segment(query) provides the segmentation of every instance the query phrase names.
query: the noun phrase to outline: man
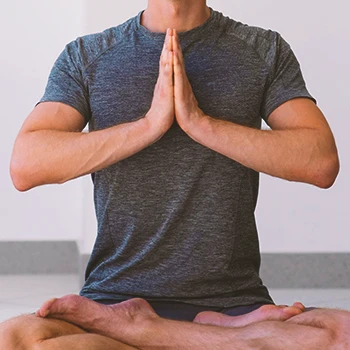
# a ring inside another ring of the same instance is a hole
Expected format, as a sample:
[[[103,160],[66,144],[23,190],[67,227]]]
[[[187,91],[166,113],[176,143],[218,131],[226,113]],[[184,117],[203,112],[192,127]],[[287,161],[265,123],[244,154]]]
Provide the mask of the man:
[[[11,164],[11,173],[15,186],[22,191],[44,184],[61,183],[85,174],[93,173],[98,230],[98,236],[86,273],[86,282],[79,296],[71,295],[45,302],[35,315],[24,315],[6,322],[1,327],[0,348],[77,349],[144,349],[163,348],[188,349],[345,349],[349,347],[349,313],[341,310],[306,310],[300,302],[290,306],[275,306],[259,276],[260,256],[254,216],[258,187],[258,171],[292,181],[306,182],[324,188],[330,187],[338,174],[339,164],[335,142],[325,118],[306,89],[298,63],[289,46],[278,33],[244,25],[208,8],[205,0],[179,1],[149,0],[147,9],[121,26],[80,38],[68,45],[55,64],[44,96],[25,122],[16,141]],[[273,131],[260,130],[261,118],[265,119]],[[80,133],[89,121],[90,133]]]

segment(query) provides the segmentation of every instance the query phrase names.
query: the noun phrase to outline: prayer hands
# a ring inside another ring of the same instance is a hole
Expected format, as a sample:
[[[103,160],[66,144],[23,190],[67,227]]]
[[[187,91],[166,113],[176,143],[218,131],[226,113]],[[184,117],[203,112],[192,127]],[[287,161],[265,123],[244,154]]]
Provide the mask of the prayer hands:
[[[185,68],[184,60],[177,32],[173,29],[172,36],[172,43],[174,59],[173,58],[174,90],[175,112],[177,122],[184,131],[188,133],[191,127],[200,119],[204,117],[203,111],[199,108],[197,100],[193,92],[192,87],[188,79]]]
[[[159,64],[159,76],[155,88],[151,107],[145,117],[151,121],[151,126],[157,130],[160,130],[162,135],[170,128],[174,121],[175,110],[174,103],[173,71],[173,57],[172,48],[173,43],[171,35],[172,33],[170,29],[168,29]]]
[[[170,127],[173,123],[175,117],[180,127],[187,133],[190,129],[199,119],[204,117],[204,113],[199,107],[186,73],[184,61],[177,31],[169,28],[167,31],[164,45],[160,60],[159,77],[155,89],[152,104],[150,109],[146,116],[158,130],[159,127],[163,135]]]

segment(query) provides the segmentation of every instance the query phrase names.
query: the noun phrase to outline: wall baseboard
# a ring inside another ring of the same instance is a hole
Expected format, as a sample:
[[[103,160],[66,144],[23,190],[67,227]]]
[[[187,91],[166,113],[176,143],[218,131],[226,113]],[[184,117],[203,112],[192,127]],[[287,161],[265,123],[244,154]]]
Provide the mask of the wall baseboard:
[[[0,274],[71,274],[79,272],[78,266],[79,254],[76,242],[74,241],[33,241],[5,242],[0,242]]]
[[[350,288],[350,253],[263,253],[260,274],[264,284],[270,288]]]
[[[344,253],[262,253],[261,277],[265,285],[270,288],[350,288],[350,254]],[[64,241],[58,242],[0,242],[0,274],[78,274],[82,285],[84,281],[85,268],[90,257],[90,254],[80,254],[77,245],[75,241]]]

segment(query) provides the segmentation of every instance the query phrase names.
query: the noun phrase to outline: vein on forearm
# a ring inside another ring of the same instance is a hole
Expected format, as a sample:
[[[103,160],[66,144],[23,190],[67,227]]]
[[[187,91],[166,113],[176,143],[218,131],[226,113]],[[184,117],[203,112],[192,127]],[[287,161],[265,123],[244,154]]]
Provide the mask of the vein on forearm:
[[[18,139],[13,158],[13,161],[18,163],[21,168],[25,169],[26,177],[31,179],[32,186],[51,183],[62,183],[74,178],[100,170],[112,164],[128,157],[132,155],[153,143],[157,136],[152,132],[147,132],[147,124],[142,120],[135,122],[122,124],[105,129],[88,133],[60,131],[61,130],[40,130],[27,132]]]
[[[204,120],[201,126],[193,131],[190,136],[196,141],[207,147],[232,159],[253,170],[289,180],[296,181],[306,181],[309,177],[308,172],[313,171],[317,168],[321,158],[326,155],[329,150],[322,134],[318,129],[308,128],[299,128],[284,130],[262,130],[236,124],[228,121],[209,118]]]

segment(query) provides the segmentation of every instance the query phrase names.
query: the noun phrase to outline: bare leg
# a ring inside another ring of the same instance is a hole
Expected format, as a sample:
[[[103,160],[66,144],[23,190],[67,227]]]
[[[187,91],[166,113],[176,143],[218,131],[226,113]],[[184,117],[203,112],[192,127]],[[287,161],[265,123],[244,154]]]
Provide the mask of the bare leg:
[[[130,337],[129,332],[131,325],[141,324],[145,321],[159,319],[155,312],[147,301],[137,298],[113,305],[102,305],[86,298],[75,295],[69,295],[59,299],[54,298],[45,302],[37,312],[37,316],[46,317],[52,317],[58,319],[62,319],[85,329],[91,332],[103,335],[126,342]],[[229,325],[241,326],[264,320],[285,320],[303,312],[304,306],[300,303],[295,303],[294,307],[280,307],[273,305],[266,305],[246,315],[235,317],[231,317],[212,312],[206,312],[199,314],[198,323],[222,326]],[[221,319],[216,324],[213,320]],[[135,334],[133,333],[133,339],[135,339]],[[113,318],[113,322],[109,321]]]
[[[328,309],[316,309],[296,316],[284,322],[265,322],[257,323],[247,327],[239,328],[240,332],[240,338],[248,340],[254,349],[288,349],[302,350],[300,349],[317,350],[346,350],[350,349],[350,312],[344,310]]]
[[[84,350],[107,350],[111,349],[130,350],[135,348],[126,345],[113,339],[99,335],[91,334],[76,326],[61,320],[53,319],[42,319],[32,315],[23,315],[11,319],[0,324],[0,349],[9,350],[26,350],[30,349],[41,350],[67,349]]]
[[[247,350],[251,349],[272,350],[350,350],[350,313],[342,310],[325,310],[317,309],[294,317],[285,322],[277,321],[265,321],[252,324],[248,326],[234,328],[203,325],[160,319],[154,321],[152,326],[154,337],[144,346],[140,346],[141,349],[181,349],[236,350]]]
[[[257,322],[266,321],[284,321],[289,319],[292,317],[302,313],[305,309],[304,305],[300,303],[294,303],[292,307],[282,306],[268,305],[264,305],[258,309],[245,315],[232,317],[221,313],[208,311],[202,312],[198,314],[194,320],[195,323],[206,324],[229,327],[241,327],[249,325]]]
[[[178,322],[169,320],[159,320],[159,322],[155,322],[152,333],[158,335],[143,346],[140,346],[141,349],[168,349],[172,348],[182,350],[188,349],[215,350],[251,350],[255,349],[282,350],[328,350],[349,349],[346,347],[338,348],[334,345],[337,343],[330,330],[278,321],[266,321],[243,327],[234,328],[205,325],[201,325],[193,323]]]
[[[146,322],[159,318],[147,301],[137,298],[113,305],[102,305],[87,298],[75,295],[68,295],[58,299],[54,298],[46,301],[36,313],[39,318],[45,317],[51,319],[57,319],[66,321],[79,327],[89,332],[109,337],[124,343],[137,346],[141,337],[145,336],[145,329],[143,326]],[[132,339],[130,343],[126,342]]]
[[[59,299],[51,300],[43,305],[38,314],[68,320],[85,329],[92,329],[96,333],[107,335],[112,338],[140,349],[206,349],[210,350],[243,349],[297,350],[306,349],[328,350],[349,349],[341,344],[347,344],[350,337],[346,330],[350,328],[343,325],[350,320],[350,313],[344,311],[330,310],[315,310],[300,314],[291,318],[287,322],[275,321],[267,321],[259,322],[243,327],[235,328],[174,321],[159,318],[147,302],[141,299],[133,299],[123,303],[109,306],[97,304],[88,299],[72,295]],[[110,318],[107,323],[105,319],[106,315]],[[93,315],[100,315],[94,319]],[[91,321],[85,321],[91,317]]]
[[[100,335],[92,334],[87,333],[83,335],[79,334],[78,335],[64,336],[47,340],[42,342],[37,347],[38,350],[70,349],[79,350],[132,350],[136,349],[136,348],[123,344],[117,341]]]

